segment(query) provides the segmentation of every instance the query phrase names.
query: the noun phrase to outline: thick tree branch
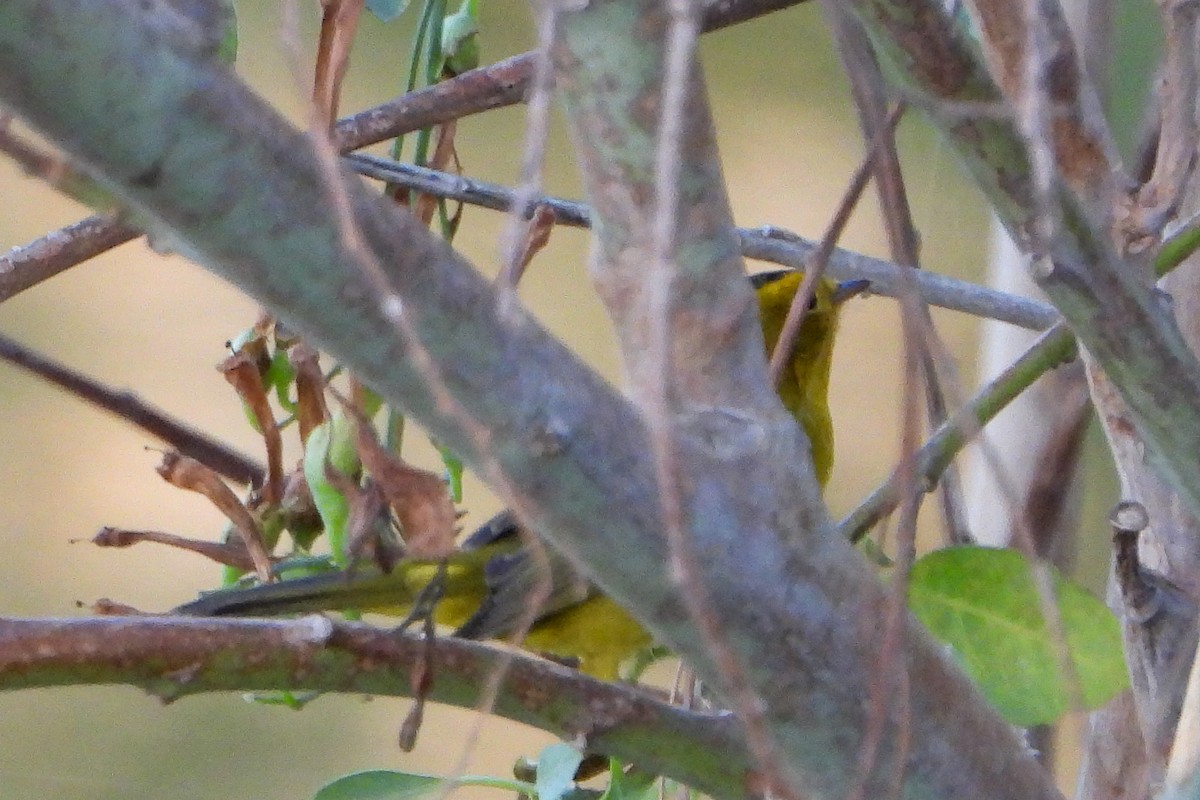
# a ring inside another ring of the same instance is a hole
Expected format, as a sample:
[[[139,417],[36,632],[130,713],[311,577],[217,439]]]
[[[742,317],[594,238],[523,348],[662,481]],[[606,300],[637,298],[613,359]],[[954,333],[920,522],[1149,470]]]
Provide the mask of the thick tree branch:
[[[1128,181],[1120,175],[1117,149],[1104,117],[1100,100],[1085,73],[1062,9],[1057,0],[1036,0],[1030,3],[1004,3],[974,2],[968,3],[976,21],[985,56],[1002,93],[1011,107],[1021,113],[1032,102],[1044,103],[1047,117],[1049,142],[1055,161],[1067,185],[1080,195],[1096,203],[1101,215],[1112,214],[1116,191],[1129,189]],[[1038,60],[1045,69],[1044,81],[1036,86],[1028,85],[1029,64]],[[1035,22],[1024,19],[1027,11],[1036,7],[1039,19]],[[1033,24],[1037,26],[1037,37],[1030,35]]]
[[[908,667],[909,693],[888,695],[877,750],[866,775],[858,774],[858,757],[876,710],[863,707],[877,681],[876,657],[887,635],[888,594],[859,571],[862,563],[834,537],[809,472],[794,439],[794,430],[763,374],[763,345],[745,285],[698,67],[670,70],[674,28],[661,4],[635,1],[594,4],[579,12],[564,11],[553,51],[556,71],[593,210],[597,243],[592,270],[620,333],[622,351],[635,396],[647,395],[665,365],[677,439],[671,490],[682,492],[688,531],[684,546],[705,556],[698,576],[710,596],[721,600],[700,611],[712,613],[741,666],[733,675],[718,655],[688,656],[703,676],[739,699],[747,691],[761,699],[761,720],[796,772],[792,787],[802,795],[843,796],[860,787],[866,797],[888,792],[893,778],[903,782],[902,793],[941,795],[956,781],[984,781],[984,771],[1030,781],[1017,792],[1052,796],[1056,793],[1005,744],[989,753],[1014,760],[984,768],[974,747],[959,752],[953,769],[935,754],[964,720],[939,714],[937,694],[956,681],[936,663],[920,630],[907,624],[899,661]],[[670,265],[659,268],[656,248],[663,205],[657,170],[662,146],[679,148],[679,175],[674,222],[680,244]],[[658,110],[667,107],[672,88],[667,78],[687,81],[678,140],[662,144]],[[797,592],[850,604],[855,625],[822,624],[826,612],[817,606],[793,607]],[[654,347],[655,314],[664,314],[671,329],[667,357]],[[971,730],[997,742],[1004,734],[977,716]],[[753,643],[781,637],[779,650],[760,651]],[[664,291],[668,287],[665,308],[654,302]],[[819,676],[838,673],[834,686]],[[980,789],[1007,793],[1013,786]],[[799,645],[820,639],[820,649]],[[906,741],[913,749],[899,756]]]
[[[413,697],[413,672],[422,666],[429,645],[420,637],[312,615],[289,621],[246,621],[151,617],[107,617],[63,620],[0,619],[0,691],[54,686],[120,684],[140,687],[167,702],[208,692],[272,690],[341,692],[398,697]],[[482,689],[497,669],[504,673],[492,710],[494,714],[582,742],[588,751],[611,755],[655,773],[668,774],[712,796],[742,796],[749,762],[736,721],[731,716],[698,714],[661,702],[634,688],[597,681],[550,662],[464,639],[436,639],[431,653],[434,676],[427,698],[472,709],[484,699]]]
[[[152,233],[236,283],[406,411],[503,489],[541,533],[711,680],[721,681],[706,644],[671,584],[647,431],[638,413],[537,325],[508,294],[499,295],[451,250],[358,181],[327,169],[333,152],[314,158],[313,143],[242,87],[225,69],[159,36],[134,0],[9,0],[0,6],[0,98],[145,217]],[[814,507],[752,512],[740,526],[747,507],[778,508],[782,497],[815,496],[815,487],[794,471],[805,445],[770,393],[749,294],[735,257],[737,242],[726,219],[714,219],[722,269],[689,289],[689,303],[707,286],[729,331],[717,341],[743,355],[760,348],[743,369],[747,388],[702,387],[722,406],[706,411],[709,437],[680,439],[675,460],[698,482],[686,532],[708,558],[704,572],[724,629],[747,667],[752,688],[764,700],[770,732],[802,786],[816,796],[841,796],[852,781],[867,714],[864,708],[888,599],[867,566]],[[901,772],[906,796],[1054,798],[1058,793],[1021,744],[948,659],[916,626],[908,626],[904,662],[913,686],[905,716],[894,708],[886,728],[909,727],[914,745],[902,765],[886,745],[865,788],[882,793]],[[600,227],[600,242],[618,257],[624,246],[613,227]]]
[[[1200,365],[1177,328],[1167,303],[1155,292],[1145,258],[1127,256],[1162,245],[1159,238],[1175,204],[1186,164],[1169,163],[1131,210],[1119,196],[1125,186],[1092,93],[1082,73],[1055,4],[1036,0],[1024,4],[974,3],[1002,93],[1020,113],[1019,120],[998,119],[986,124],[956,125],[938,105],[964,99],[959,89],[969,84],[971,102],[993,105],[1001,93],[983,86],[982,73],[960,31],[948,25],[925,28],[919,44],[911,21],[935,13],[937,3],[915,0],[887,3],[861,0],[855,4],[900,73],[924,94],[933,119],[974,165],[974,171],[1007,228],[1037,261],[1032,275],[1059,309],[1089,356],[1092,393],[1119,458],[1137,475],[1166,534],[1194,552],[1195,535],[1171,536],[1172,529],[1193,529],[1200,507]],[[1165,626],[1157,619],[1152,627],[1126,608],[1126,634],[1136,702],[1149,761],[1143,765],[1152,785],[1158,783],[1182,694],[1180,665],[1192,655],[1187,645],[1146,646]],[[1172,65],[1175,90],[1195,92],[1194,41],[1184,39],[1188,62]],[[1175,135],[1195,125],[1189,116],[1195,97],[1175,98],[1182,119],[1176,119]],[[1193,630],[1192,608],[1166,611],[1172,629]],[[1195,6],[1166,3],[1164,8],[1181,10],[1179,30],[1194,31]],[[931,51],[955,66],[950,80],[929,70]],[[1192,558],[1176,562],[1188,574]],[[1158,475],[1146,475],[1147,462]]]
[[[1179,493],[1192,514],[1200,514],[1200,370],[1200,366],[1152,288],[1149,268],[1120,260],[1107,230],[1099,228],[1093,212],[1112,198],[1096,196],[1107,192],[1111,182],[1098,179],[1094,163],[1068,184],[1055,175],[1050,176],[1055,218],[1049,240],[1034,235],[1040,222],[1035,181],[1022,137],[1011,119],[970,119],[948,112],[942,102],[993,105],[1002,100],[962,33],[942,17],[940,5],[932,0],[902,0],[890,3],[855,0],[855,8],[898,73],[925,99],[932,120],[958,148],[1004,224],[1027,250],[1031,242],[1040,241],[1045,258],[1033,277],[1061,311],[1073,332],[1105,371],[1131,409],[1134,424],[1147,445],[1147,457]],[[1073,192],[1088,188],[1097,194],[1084,197]]]

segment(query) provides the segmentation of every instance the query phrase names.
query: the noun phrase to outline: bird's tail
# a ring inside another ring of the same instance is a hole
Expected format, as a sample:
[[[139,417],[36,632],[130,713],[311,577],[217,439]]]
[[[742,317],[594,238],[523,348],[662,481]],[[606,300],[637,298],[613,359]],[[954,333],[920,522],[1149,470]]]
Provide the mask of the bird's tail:
[[[196,600],[177,607],[172,613],[193,616],[276,616],[299,613],[356,609],[404,616],[436,573],[438,566],[425,562],[407,562],[399,565],[388,575],[373,568],[332,572],[251,587],[222,589],[206,593]]]

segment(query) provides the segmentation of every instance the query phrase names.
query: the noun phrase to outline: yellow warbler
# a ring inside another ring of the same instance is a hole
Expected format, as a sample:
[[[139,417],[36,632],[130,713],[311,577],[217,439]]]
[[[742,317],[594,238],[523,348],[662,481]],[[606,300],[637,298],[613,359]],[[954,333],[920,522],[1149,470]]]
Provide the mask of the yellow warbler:
[[[616,680],[620,665],[653,642],[648,632],[622,608],[584,579],[561,557],[547,551],[549,579],[522,544],[520,531],[510,513],[503,511],[462,542],[462,548],[446,560],[440,599],[432,611],[435,623],[455,628],[456,635],[480,639],[509,637],[528,625],[521,647],[578,665],[581,671],[604,680]],[[409,560],[398,563],[388,575],[366,565],[349,573],[328,573],[250,588],[215,591],[175,610],[179,613],[206,616],[224,615],[259,616],[313,611],[354,609],[404,615],[438,573],[439,563]],[[784,405],[803,427],[811,442],[815,471],[823,487],[832,467],[833,434],[827,398],[830,367],[839,303],[866,286],[862,281],[838,285],[822,279],[806,313],[790,364],[777,389]],[[790,270],[758,274],[751,278],[758,300],[764,338],[768,354],[774,349],[789,307],[799,287],[803,274]],[[531,597],[548,589],[546,603],[529,619]]]
[[[838,284],[826,279],[817,281],[789,362],[785,367],[776,388],[783,405],[803,427],[810,441],[815,472],[822,487],[828,482],[832,467],[834,450],[833,429],[828,400],[830,371],[840,304],[866,288],[867,281],[850,281]],[[803,279],[802,271],[783,270],[756,274],[750,278],[756,292],[762,329],[768,356],[772,354],[777,344],[789,309]]]

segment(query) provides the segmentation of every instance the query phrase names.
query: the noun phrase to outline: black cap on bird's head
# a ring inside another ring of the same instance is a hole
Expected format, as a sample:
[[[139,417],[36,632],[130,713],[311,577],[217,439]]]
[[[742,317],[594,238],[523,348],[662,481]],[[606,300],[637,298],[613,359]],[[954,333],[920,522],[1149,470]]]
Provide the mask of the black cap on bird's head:
[[[852,279],[835,284],[829,297],[834,307],[839,306],[846,301],[870,289],[870,282],[865,279]],[[759,289],[791,275],[802,274],[799,270],[784,269],[756,273],[749,276],[749,280],[755,289]],[[811,304],[816,305],[816,297]]]
[[[757,289],[796,272],[796,270],[788,269],[774,270],[756,273],[749,275],[748,279],[753,287]]]

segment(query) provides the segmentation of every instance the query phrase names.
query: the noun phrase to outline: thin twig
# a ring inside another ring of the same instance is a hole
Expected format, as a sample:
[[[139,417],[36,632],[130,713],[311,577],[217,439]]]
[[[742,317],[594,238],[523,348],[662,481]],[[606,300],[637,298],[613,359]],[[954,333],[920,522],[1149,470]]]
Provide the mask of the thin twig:
[[[876,155],[883,149],[903,115],[904,107],[899,105],[888,117],[878,138],[874,141],[852,176],[818,246],[805,270],[804,278],[790,305],[776,345],[770,357],[770,374],[773,385],[779,387],[785,365],[791,361],[801,324],[814,294],[816,283],[824,274],[832,254],[873,173]]]
[[[919,241],[909,202],[894,133],[886,124],[888,99],[886,81],[869,36],[860,21],[845,7],[835,2],[826,2],[826,12],[835,36],[840,57],[850,82],[851,93],[865,140],[874,143],[872,160],[876,191],[884,218],[891,260],[899,265],[920,269]],[[917,349],[925,389],[926,413],[930,429],[936,429],[948,415],[948,388],[952,393],[958,383],[944,343],[938,333],[927,305],[919,299],[912,303],[902,302],[901,309],[911,309],[919,318],[908,327],[918,337],[907,341]],[[956,467],[950,466],[939,483],[943,525],[950,541],[961,543],[970,540],[961,483]]]
[[[528,198],[540,194],[553,95],[553,69],[551,53],[560,32],[558,5],[548,2],[539,15],[537,49],[531,52],[532,65],[527,98],[527,118],[521,171],[517,197]],[[536,209],[526,224],[522,215],[511,213],[500,247],[501,263],[496,285],[514,290],[537,249],[536,232],[540,223],[548,239],[554,216],[545,209]],[[550,560],[545,543],[522,526],[524,545],[537,570],[526,607],[517,615],[508,639],[519,647],[531,630],[554,588]],[[487,677],[477,708],[477,715],[465,737],[453,774],[465,773],[479,743],[484,724],[492,712],[502,683],[507,676],[510,662],[502,661]],[[451,786],[438,799],[447,800]],[[467,423],[473,426],[474,420],[466,416]],[[518,201],[513,207],[523,207]],[[493,458],[484,451],[487,459]]]
[[[925,271],[919,271],[913,276],[924,300],[932,305],[1005,322],[1034,330],[1046,330],[1059,319],[1058,312],[1049,304],[1010,295],[981,286]],[[436,171],[365,154],[350,154],[343,159],[357,172],[384,181],[399,184],[427,193],[498,211],[512,211],[514,199],[512,190],[498,184]],[[743,256],[802,270],[813,258],[817,243],[773,226],[759,228],[738,228]],[[870,281],[872,294],[897,296],[901,290],[902,266],[835,247],[830,256],[827,273],[839,279],[862,278]],[[558,224],[574,227],[590,227],[592,211],[585,203],[549,196],[534,197],[521,213],[526,219],[540,206],[552,211]]]
[[[1061,322],[1044,334],[1021,356],[939,427],[915,456],[916,473],[923,487],[931,488],[947,466],[975,433],[1045,372],[1074,356],[1075,344],[1071,331]],[[839,532],[857,542],[881,519],[893,510],[903,497],[903,481],[895,474],[839,523]]]
[[[901,296],[904,384],[900,444],[900,459],[896,471],[897,485],[904,487],[897,528],[896,561],[888,592],[883,631],[877,646],[873,670],[876,677],[872,682],[868,705],[868,724],[858,751],[855,780],[846,800],[863,800],[868,780],[876,765],[890,711],[896,707],[896,749],[901,755],[895,759],[892,797],[900,798],[906,760],[911,745],[912,711],[907,669],[900,663],[905,647],[906,625],[905,609],[909,575],[915,556],[916,527],[920,504],[915,454],[920,435],[918,392],[926,364],[921,345],[925,342],[925,332],[921,330],[920,302],[915,292],[910,290]],[[909,276],[916,274],[916,270],[910,269]]]
[[[920,268],[919,241],[909,202],[894,133],[887,131],[886,120],[889,95],[887,84],[869,36],[860,21],[844,6],[831,0],[824,5],[834,35],[839,56],[850,83],[850,89],[864,138],[868,142],[876,142],[873,161],[876,193],[883,213],[891,261],[902,266]],[[953,360],[943,357],[947,350],[934,325],[928,306],[923,302],[901,303],[901,309],[912,309],[920,318],[908,328],[919,336],[906,342],[917,348],[925,390],[926,412],[930,429],[936,429],[948,416],[947,385],[952,389],[956,386],[955,374],[942,374],[953,369]],[[968,541],[967,519],[960,481],[956,468],[950,467],[939,483],[943,526],[950,542]]]
[[[97,214],[42,236],[0,257],[0,303],[82,262],[136,238],[141,232],[126,225],[114,214]]]
[[[0,259],[0,302],[68,269],[79,263],[138,236],[139,232],[122,224],[115,210],[109,213],[90,217],[73,225],[46,235]],[[8,156],[31,175],[37,177],[67,196],[97,208],[114,205],[116,201],[85,175],[76,170],[66,159],[54,152],[48,152],[9,130],[6,118],[0,118],[0,152]]]
[[[918,473],[926,487],[932,487],[944,470],[975,433],[1045,372],[1073,358],[1076,351],[1073,336],[1064,323],[1059,322],[1049,329],[1015,361],[975,395],[932,435],[916,456]],[[894,510],[901,497],[901,483],[895,474],[838,523],[839,532],[857,542],[879,521]],[[1162,276],[1173,270],[1200,247],[1200,219],[1190,219],[1173,229],[1169,229],[1154,263],[1156,275]],[[914,276],[925,274],[919,271]]]
[[[101,408],[138,427],[165,442],[180,453],[195,459],[232,481],[245,485],[262,485],[264,473],[262,465],[144,402],[130,392],[113,389],[44,356],[4,336],[0,336],[0,359],[31,372],[77,397]]]
[[[902,407],[899,470],[904,484],[910,487],[897,524],[895,568],[890,578],[884,629],[874,657],[866,733],[859,745],[855,782],[846,800],[862,800],[869,776],[875,771],[889,716],[895,719],[894,746],[899,754],[894,763],[890,797],[900,798],[912,733],[912,712],[907,670],[899,665],[905,645],[905,611],[909,575],[915,555],[916,526],[921,496],[913,490],[913,459],[921,434],[917,396],[922,379],[925,387],[926,409],[931,429],[946,417],[945,402],[934,353],[940,343],[928,307],[920,298],[911,277],[919,267],[919,246],[896,144],[894,122],[907,107],[899,102],[889,113],[886,83],[866,31],[853,13],[835,0],[826,0],[824,6],[850,86],[864,140],[869,145],[874,187],[883,213],[892,261],[911,270],[905,277],[900,302],[903,342],[904,393]],[[961,531],[961,493],[952,471],[940,484],[947,530]]]
[[[340,152],[348,152],[410,132],[486,111],[518,104],[524,100],[535,70],[536,53],[526,52],[487,66],[465,72],[454,78],[407,94],[337,122],[333,135],[334,145]],[[723,28],[782,9],[801,4],[806,0],[721,0],[709,4],[705,11],[702,30],[706,32]]]
[[[521,525],[528,551],[541,575],[549,576],[549,562],[544,543],[528,533],[535,509],[512,485],[494,453],[492,434],[459,400],[448,386],[445,374],[419,335],[417,321],[395,290],[387,269],[368,244],[363,230],[354,215],[346,182],[342,180],[337,151],[323,130],[314,127],[310,132],[312,147],[336,215],[337,231],[352,265],[372,288],[381,314],[404,347],[412,369],[420,375],[438,412],[460,425],[478,460],[477,471],[508,503]],[[540,579],[532,586],[526,607],[513,625],[512,641],[519,644],[528,633],[548,599],[552,587],[548,579]],[[493,711],[510,662],[502,658],[482,686],[478,707],[481,714]]]
[[[512,205],[514,209],[523,209],[541,192],[546,143],[548,138],[553,84],[553,67],[550,56],[558,29],[558,10],[555,4],[549,3],[540,16],[538,41],[529,96],[525,137],[520,176]],[[527,263],[523,256],[527,249],[523,245],[528,237],[523,215],[514,211],[510,215],[501,246],[501,266],[497,281],[499,285],[515,289]]]
[[[1026,494],[1019,510],[1020,526],[1031,535],[1036,555],[1066,569],[1075,555],[1071,548],[1075,527],[1062,524],[1068,513],[1081,461],[1084,436],[1093,417],[1093,409],[1081,365],[1075,364],[1066,369],[1062,386],[1064,390],[1059,406],[1051,412],[1047,435],[1034,455],[1035,467],[1026,486]],[[1015,530],[1009,538],[1015,538]]]
[[[517,104],[524,100],[533,71],[534,53],[524,53],[405,95],[339,121],[333,131],[334,146],[341,152],[351,151],[401,135],[467,116]],[[13,253],[0,257],[0,302],[76,265],[139,236],[141,232],[114,221],[103,223],[96,217],[89,218],[48,234]],[[753,0],[749,2],[715,2],[706,9],[704,23],[705,32],[726,27],[801,3],[806,0]],[[65,239],[65,245],[56,248],[54,244]]]

